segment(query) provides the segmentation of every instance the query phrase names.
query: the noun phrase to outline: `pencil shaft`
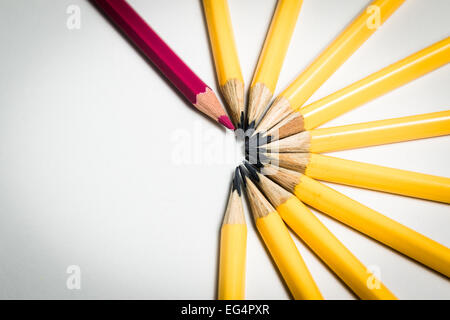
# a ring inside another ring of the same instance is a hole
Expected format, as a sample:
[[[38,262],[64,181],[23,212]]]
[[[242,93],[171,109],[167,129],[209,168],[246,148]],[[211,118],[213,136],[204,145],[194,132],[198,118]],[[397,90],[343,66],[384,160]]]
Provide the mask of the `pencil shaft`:
[[[400,6],[405,0],[374,0],[350,25],[345,28],[343,32],[293,81],[274,101],[258,125],[256,132],[264,132],[270,129],[303,105],[324,82],[377,30]]]
[[[245,224],[224,224],[221,229],[220,250],[219,278],[218,293],[218,300],[241,300],[245,298],[245,279],[246,257],[246,250],[247,228]]]
[[[295,108],[302,106],[323,83],[372,35],[391,15],[405,0],[375,0],[318,56],[316,60],[309,65],[302,74],[298,76],[290,86],[281,93],[282,96],[289,100],[291,106]],[[373,24],[377,18],[379,18],[380,25]]]
[[[336,127],[326,128],[321,128],[308,131],[311,136],[310,152],[319,153],[370,146],[411,140],[450,134],[450,111],[444,111],[392,119],[375,121]]]
[[[206,91],[207,86],[175,53],[137,13],[125,0],[94,0],[110,18],[127,36],[158,68],[183,94],[191,103],[196,104],[196,94]]]
[[[298,250],[280,216],[275,212],[271,212],[267,216],[256,219],[256,225],[271,255],[286,283],[290,291],[295,299],[306,299],[319,300],[323,299],[321,294],[308,269],[298,251]]]
[[[276,208],[282,218],[292,229],[342,280],[348,286],[362,299],[397,299],[377,278],[378,286],[369,286],[368,284],[372,276],[367,269],[319,220],[313,213],[294,196],[293,196]]]
[[[395,63],[372,74],[367,77],[352,84],[332,94],[304,107],[296,109],[303,115],[304,127],[305,130],[313,129],[365,103],[399,87],[417,78],[450,62],[450,37],[448,37]]]
[[[250,88],[248,110],[248,119],[251,125],[255,125],[261,117],[269,103],[274,93],[279,76],[289,45],[303,1],[304,0],[278,0],[277,6],[259,58]]]
[[[197,109],[223,125],[230,129],[234,129],[234,127],[213,91],[187,66],[155,32],[125,0],[92,0],[134,44],[165,76]]]
[[[297,20],[302,4],[303,0],[279,0],[268,32],[258,62],[252,82],[251,86],[253,86],[257,83],[262,83],[273,93],[275,89],[282,66]]]
[[[243,79],[235,42],[228,5],[227,0],[203,0],[203,5],[208,28],[211,46],[213,53],[217,75],[220,85],[223,86],[229,80],[236,79],[244,83]]]
[[[305,173],[309,177],[325,181],[348,185],[409,196],[414,197],[447,203],[450,203],[450,178],[443,177],[408,171],[354,161],[347,160],[318,154],[311,154],[306,168]]]
[[[203,0],[203,4],[209,35],[212,50],[214,59],[217,76],[221,90],[228,105],[233,120],[236,125],[240,125],[244,110],[244,83],[234,38],[233,30],[228,5],[227,0]]]
[[[387,245],[396,250],[449,277],[450,275],[450,249],[427,237],[373,210],[306,176],[302,175],[300,182],[295,188],[294,193],[300,200],[323,212],[341,222]]]

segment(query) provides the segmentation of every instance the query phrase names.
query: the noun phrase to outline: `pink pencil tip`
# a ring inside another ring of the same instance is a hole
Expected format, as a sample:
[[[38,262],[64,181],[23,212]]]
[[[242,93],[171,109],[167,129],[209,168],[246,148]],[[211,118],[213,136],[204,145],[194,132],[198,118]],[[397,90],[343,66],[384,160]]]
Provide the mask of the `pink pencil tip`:
[[[229,129],[234,130],[235,130],[235,128],[228,116],[225,116],[225,115],[218,118],[219,123],[220,123]]]

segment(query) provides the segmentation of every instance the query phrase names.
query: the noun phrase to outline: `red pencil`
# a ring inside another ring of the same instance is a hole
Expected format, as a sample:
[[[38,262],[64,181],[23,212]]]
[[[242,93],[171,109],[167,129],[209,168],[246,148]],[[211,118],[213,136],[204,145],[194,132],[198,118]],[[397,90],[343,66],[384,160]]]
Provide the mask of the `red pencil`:
[[[185,64],[155,32],[138,14],[125,0],[92,0],[123,32],[178,89],[197,109],[230,129],[234,129],[233,124],[226,114],[222,106],[214,92]]]

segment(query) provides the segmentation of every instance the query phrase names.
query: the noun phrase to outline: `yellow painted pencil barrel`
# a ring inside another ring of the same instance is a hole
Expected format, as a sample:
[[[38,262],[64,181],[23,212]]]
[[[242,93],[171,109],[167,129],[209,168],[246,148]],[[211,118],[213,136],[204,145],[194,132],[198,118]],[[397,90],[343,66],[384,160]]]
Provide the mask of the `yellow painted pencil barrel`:
[[[246,257],[246,250],[247,228],[245,224],[224,224],[221,229],[220,250],[219,282],[218,289],[218,300],[241,300],[245,298],[245,279]]]
[[[400,6],[405,0],[374,0],[342,33],[296,78],[274,101],[257,127],[256,132],[263,132],[269,130],[304,104],[323,83],[355,52]]]
[[[377,278],[379,286],[368,286],[368,280],[372,276],[364,265],[333,235],[308,208],[304,205],[294,196],[293,196],[276,208],[281,217],[320,258],[362,299],[397,299]]]
[[[218,77],[219,83],[222,87],[229,79],[237,79],[243,82],[243,79],[235,42],[227,0],[203,0],[203,4],[208,27],[211,45],[213,52],[217,75]]]
[[[308,131],[311,137],[310,148],[310,152],[315,153],[327,152],[348,149],[405,141],[424,138],[450,134],[450,111],[443,111],[431,113],[392,119],[375,121],[350,125],[327,128],[321,128]]]
[[[246,258],[246,248],[247,230],[241,196],[242,192],[238,169],[236,169],[233,177],[231,190],[221,229],[220,244],[219,269],[218,286],[218,299],[223,300],[241,300],[245,298],[245,280]]]
[[[306,167],[305,174],[309,177],[330,182],[348,185],[414,197],[447,203],[450,203],[450,178],[431,175],[403,170],[386,167],[354,161],[347,160],[318,154],[310,154],[308,165]]]
[[[302,106],[323,83],[372,35],[391,15],[405,0],[375,0],[338,36],[300,76],[296,78],[294,82],[280,94],[282,96],[289,100],[291,107],[295,108]]]
[[[236,125],[241,125],[244,108],[244,83],[236,47],[227,0],[203,0],[203,5],[208,28],[209,36],[214,59],[217,76],[221,90],[230,108],[231,115]]]
[[[304,0],[278,0],[277,6],[258,61],[251,85],[249,95],[248,119],[252,127],[258,121],[269,103],[274,93],[279,76],[297,20],[303,1]]]
[[[253,79],[251,86],[253,86],[257,83],[263,83],[273,94],[275,90],[278,79],[282,66],[290,41],[293,32],[295,28],[296,23],[303,0],[279,0],[277,7],[272,20],[271,25],[264,44]]]
[[[306,176],[302,175],[299,183],[294,190],[295,195],[302,201],[340,221],[357,230],[375,239],[437,271],[450,278],[450,249],[427,237],[373,210]]]
[[[289,289],[295,299],[304,299],[319,300],[323,298],[308,269],[298,251],[285,225],[277,212],[270,212],[267,216],[256,219],[256,226],[273,258]]]
[[[330,95],[304,107],[295,109],[303,115],[304,129],[308,130],[313,129],[340,115],[353,109],[373,99],[397,88],[425,74],[450,62],[450,36],[440,41],[368,76]]]

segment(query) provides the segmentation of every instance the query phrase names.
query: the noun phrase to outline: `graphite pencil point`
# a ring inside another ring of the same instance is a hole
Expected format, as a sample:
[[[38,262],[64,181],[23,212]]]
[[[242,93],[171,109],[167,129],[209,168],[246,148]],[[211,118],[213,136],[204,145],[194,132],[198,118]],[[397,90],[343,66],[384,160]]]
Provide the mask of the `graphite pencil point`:
[[[247,161],[243,163],[247,169],[248,170],[250,179],[255,182],[259,182],[260,179],[259,179],[257,171],[255,167],[248,162]]]
[[[232,188],[233,192],[235,189],[240,197],[241,195],[241,183],[239,175],[239,168],[237,167],[236,166],[233,178],[233,183]]]

